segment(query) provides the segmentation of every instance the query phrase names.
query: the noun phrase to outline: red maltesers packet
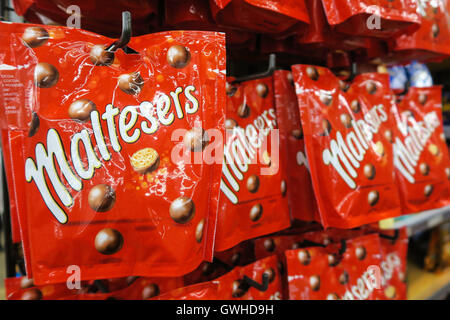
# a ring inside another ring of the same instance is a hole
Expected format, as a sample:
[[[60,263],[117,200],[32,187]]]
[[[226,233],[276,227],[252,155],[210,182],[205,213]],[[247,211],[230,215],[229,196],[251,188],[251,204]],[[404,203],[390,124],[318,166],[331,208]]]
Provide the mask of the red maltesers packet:
[[[389,80],[386,74],[362,74],[357,76],[351,84],[342,82],[326,68],[303,65],[297,65],[292,67],[305,140],[305,146],[313,183],[314,191],[318,204],[321,222],[324,227],[351,228],[401,214],[397,188],[394,179],[394,172],[392,146],[393,136],[391,126],[392,117],[390,113],[393,103],[393,95],[389,88]]]
[[[220,178],[220,161],[204,161],[220,143],[216,137],[222,137],[225,112],[225,42],[223,34],[211,32],[177,31],[132,38],[128,46],[138,53],[128,54],[121,50],[113,52],[105,50],[114,40],[78,29],[45,26],[1,23],[0,28],[2,63],[6,66],[1,72],[3,90],[7,89],[8,95],[2,94],[2,128],[23,132],[23,148],[10,150],[14,163],[24,163],[24,179],[18,182],[25,185],[26,209],[18,213],[26,216],[26,226],[20,228],[28,234],[29,242],[24,241],[24,251],[28,248],[33,277],[36,284],[63,282],[67,279],[66,268],[71,265],[79,265],[81,279],[112,278],[133,274],[141,276],[175,276],[187,273],[212,256]]]

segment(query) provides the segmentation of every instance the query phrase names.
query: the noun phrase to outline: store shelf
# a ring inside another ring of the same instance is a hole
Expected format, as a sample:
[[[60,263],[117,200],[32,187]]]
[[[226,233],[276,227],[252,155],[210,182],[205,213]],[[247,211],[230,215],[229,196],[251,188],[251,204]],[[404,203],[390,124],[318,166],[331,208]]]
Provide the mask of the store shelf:
[[[407,294],[408,300],[440,300],[445,299],[450,292],[450,267],[444,270],[436,273],[426,272],[413,263],[408,263],[407,269],[408,273],[408,290]]]
[[[433,228],[437,226],[446,221],[450,221],[450,206],[442,208],[426,211],[420,213],[402,216],[394,218],[388,219],[383,220],[379,222],[380,229],[397,229],[407,227],[409,237],[410,236],[416,234],[425,230]]]

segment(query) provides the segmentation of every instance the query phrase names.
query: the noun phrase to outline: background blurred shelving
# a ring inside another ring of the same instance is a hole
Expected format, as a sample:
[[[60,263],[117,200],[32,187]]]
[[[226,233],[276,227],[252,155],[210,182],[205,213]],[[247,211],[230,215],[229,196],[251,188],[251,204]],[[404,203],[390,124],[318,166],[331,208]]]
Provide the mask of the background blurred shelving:
[[[427,272],[412,262],[409,262],[407,266],[408,291],[407,294],[408,300],[445,300],[450,294],[450,268],[437,272]]]
[[[394,229],[398,229],[406,227],[408,232],[409,237],[418,233],[435,227],[447,221],[450,221],[450,206],[446,207],[422,212],[415,214],[401,216],[394,218],[386,219],[379,222],[380,228],[385,230]]]

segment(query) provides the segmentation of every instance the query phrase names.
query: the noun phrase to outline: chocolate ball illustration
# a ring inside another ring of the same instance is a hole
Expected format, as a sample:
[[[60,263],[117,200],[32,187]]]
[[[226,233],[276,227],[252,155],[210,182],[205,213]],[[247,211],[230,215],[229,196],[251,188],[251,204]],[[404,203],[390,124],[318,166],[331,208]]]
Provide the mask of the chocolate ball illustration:
[[[373,206],[378,203],[379,198],[379,194],[378,191],[374,190],[368,193],[368,201],[369,205]]]
[[[368,81],[366,85],[366,89],[369,94],[373,94],[377,91],[377,87],[375,83],[372,81]]]
[[[231,265],[233,266],[237,266],[239,263],[241,259],[241,254],[238,252],[234,254],[233,255],[231,258]]]
[[[33,288],[28,290],[23,293],[20,299],[23,300],[41,300],[43,297],[42,293],[39,289],[35,288]]]
[[[326,119],[323,119],[322,122],[322,128],[323,130],[322,135],[327,136],[325,135],[329,135],[332,129],[331,123]]]
[[[153,283],[144,287],[142,291],[142,299],[144,300],[152,298],[157,296],[160,294],[160,290],[157,284]]]
[[[424,191],[424,195],[427,197],[429,197],[432,193],[434,189],[433,185],[429,184],[425,186]]]
[[[237,111],[238,116],[242,118],[246,118],[248,117],[250,113],[250,109],[248,105],[245,103],[244,103],[240,105]]]
[[[276,275],[275,272],[272,268],[270,268],[266,269],[263,273],[264,274],[267,276],[268,280],[269,283],[273,282],[273,279],[274,281]]]
[[[320,288],[320,277],[317,275],[313,275],[315,276],[311,276],[309,280],[311,289],[314,291],[318,291]]]
[[[329,300],[340,300],[338,295],[335,293],[331,293],[329,294],[328,294],[326,299]]]
[[[136,95],[140,93],[143,85],[144,85],[144,81],[141,76],[139,72],[132,72],[132,73],[120,75],[118,81],[118,87],[124,92],[131,95]]]
[[[114,53],[106,50],[106,46],[102,45],[94,45],[91,49],[90,54],[89,56],[92,63],[97,66],[107,66],[111,65],[114,61]]]
[[[262,83],[258,83],[256,87],[256,91],[258,95],[259,96],[263,98],[264,98],[268,95],[269,91],[269,90],[266,84]]]
[[[88,120],[89,118],[90,120],[90,114],[91,112],[96,110],[96,105],[91,101],[87,99],[79,99],[81,100],[74,101],[70,106],[68,110],[68,114],[71,119],[78,120],[83,122]]]
[[[366,256],[366,249],[362,246],[358,246],[355,250],[355,256],[356,256],[358,260],[364,260]]]
[[[276,246],[274,241],[272,241],[274,240],[269,238],[269,239],[264,240],[264,244],[263,242],[264,247],[268,252],[272,252],[274,251]]]
[[[319,75],[317,69],[313,67],[310,66],[306,68],[306,72],[308,77],[315,81],[317,81],[319,77]]]
[[[339,264],[339,260],[336,256],[335,254],[328,254],[327,259],[328,257],[328,262],[329,266],[333,267],[338,265]]]
[[[431,30],[433,38],[439,37],[438,36],[440,32],[440,29],[438,24],[434,23],[436,24],[433,24]]]
[[[388,142],[392,143],[393,142],[393,138],[392,131],[390,130],[386,130],[384,134],[384,136]]]
[[[426,94],[420,94],[418,99],[420,104],[423,105],[425,105],[426,101],[427,103],[428,97]]]
[[[356,113],[360,112],[361,108],[360,103],[358,100],[353,100],[350,105],[351,110],[355,113]]]
[[[208,262],[204,262],[202,266],[202,274],[205,276],[209,276],[213,274],[215,270],[213,263]]]
[[[333,99],[331,95],[327,93],[324,93],[320,94],[320,99],[323,104],[327,106],[330,106],[332,103]]]
[[[421,174],[425,176],[429,174],[430,169],[428,165],[429,164],[423,163],[422,162],[419,166],[419,171],[420,169]]]
[[[189,50],[185,47],[180,45],[174,45],[169,48],[169,49],[167,53],[167,61],[169,65],[175,68],[180,69],[185,67],[189,64],[191,57]]]
[[[339,282],[343,285],[347,284],[349,280],[349,275],[346,271],[342,271],[344,272],[339,276]]]
[[[259,220],[260,219],[262,215],[263,209],[262,205],[258,203],[258,204],[253,205],[250,211],[249,216],[251,220],[251,221],[255,222]]]
[[[305,249],[303,249],[299,251],[297,255],[299,260],[301,264],[306,265],[310,264],[311,258],[309,251]]]
[[[198,243],[200,243],[203,237],[203,233],[205,221],[205,219],[202,219],[198,224],[196,228],[195,234],[195,238]]]
[[[232,284],[232,296],[235,298],[239,298],[245,295],[245,294],[248,290],[248,285],[241,280],[235,280]]]
[[[294,82],[292,72],[288,72],[286,76],[286,77],[288,81],[291,85],[294,85]]]
[[[302,128],[298,128],[300,129],[295,129],[291,131],[291,135],[296,139],[298,140],[303,138],[303,132]]]
[[[105,212],[110,210],[114,206],[116,199],[116,195],[114,190],[111,186],[104,184],[100,184],[93,187],[90,191],[88,197],[88,203],[91,208],[95,211],[100,212]]]
[[[187,131],[183,139],[183,142],[185,146],[193,152],[197,152],[202,151],[209,141],[208,136],[206,132],[203,128],[197,127],[195,127],[188,131]]]
[[[251,175],[247,180],[247,187],[248,191],[252,193],[256,193],[258,191],[260,183],[259,178],[255,175]]]
[[[238,126],[238,124],[235,120],[231,119],[226,119],[225,122],[225,129],[229,130],[233,130],[234,128]]]
[[[40,27],[29,27],[24,30],[23,36],[22,34],[22,39],[29,47],[34,48],[41,46],[45,44],[49,38],[49,34],[48,33],[44,28]]]
[[[31,279],[25,276],[21,279],[20,286],[22,289],[26,289],[34,286],[34,283],[33,279]]]
[[[194,202],[190,198],[185,196],[181,196],[173,201],[170,206],[169,212],[172,219],[176,222],[180,224],[184,224],[190,221],[194,216],[195,211],[195,207]]]
[[[340,80],[339,83],[340,89],[345,92],[349,90],[348,89],[350,88],[350,85],[344,81]]]
[[[39,87],[40,88],[48,88],[52,87],[58,82],[59,78],[59,73],[57,69],[52,65],[48,63],[42,62],[37,64],[34,71],[34,75],[35,85]]]
[[[341,114],[340,118],[341,122],[344,126],[346,128],[351,128],[352,126],[352,119],[350,115],[346,113],[342,114]]]
[[[95,247],[98,252],[105,255],[111,255],[117,253],[122,248],[124,240],[122,234],[118,231],[114,229],[110,228],[105,228],[98,232],[95,238]]]
[[[376,170],[375,172],[375,167],[371,164],[366,164],[364,167],[364,174],[367,179],[372,180],[375,176]]]
[[[281,183],[280,189],[282,196],[285,196],[287,191],[287,185],[286,181],[283,180]]]
[[[231,97],[232,95],[233,97],[236,92],[237,90],[237,87],[236,87],[231,84],[227,82],[226,85],[226,94]]]
[[[40,126],[40,121],[39,117],[36,112],[32,112],[32,117],[30,122],[29,125],[28,137],[32,137],[33,136],[37,133]]]

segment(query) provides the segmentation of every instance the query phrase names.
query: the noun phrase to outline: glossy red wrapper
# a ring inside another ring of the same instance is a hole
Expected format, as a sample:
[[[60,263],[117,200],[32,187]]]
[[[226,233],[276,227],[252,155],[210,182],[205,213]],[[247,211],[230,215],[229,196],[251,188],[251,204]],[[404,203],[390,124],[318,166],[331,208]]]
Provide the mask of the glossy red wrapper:
[[[338,32],[361,36],[388,38],[419,27],[421,21],[416,12],[416,1],[412,0],[398,0],[394,1],[386,0],[322,0],[329,24]],[[378,24],[374,15],[380,19]]]
[[[226,40],[227,46],[235,47],[238,46],[244,46],[253,40],[254,35],[243,30],[238,30],[217,25],[213,19],[208,0],[187,0],[183,1],[173,0],[165,0],[165,19],[164,23],[166,27],[174,29],[204,30],[211,31],[218,31],[226,33]]]
[[[234,269],[225,275],[213,281],[219,285],[218,289],[220,300],[282,300],[282,281],[278,268],[278,258],[275,256],[271,256],[267,258],[258,260],[255,262],[244,267],[239,267]],[[244,275],[258,284],[263,284],[263,274],[267,274],[268,284],[267,290],[263,291],[255,287],[248,285],[244,279]]]
[[[162,294],[152,299],[153,300],[219,300],[221,297],[218,290],[219,288],[219,284],[211,281],[209,282],[200,283],[189,286],[176,289],[164,294]]]
[[[14,8],[17,14],[25,17],[27,21],[34,23],[53,24],[65,25],[75,22],[74,14],[80,15],[81,28],[112,37],[119,37],[121,32],[122,16],[122,11],[127,11],[131,12],[133,35],[141,35],[149,33],[156,25],[158,10],[158,0],[115,0],[113,6],[109,0],[84,1],[86,0],[13,0]],[[77,6],[79,11],[77,13],[77,8],[72,6]]]
[[[286,172],[280,159],[282,155],[279,148],[278,124],[276,120],[273,81],[271,76],[263,79],[254,80],[235,85],[227,84],[227,119],[225,123],[227,134],[224,144],[224,158],[223,162],[217,231],[215,241],[215,251],[222,251],[226,250],[245,240],[272,233],[290,227],[290,220],[286,194],[287,189],[286,180]]]
[[[7,300],[56,300],[62,298],[71,296],[79,293],[81,289],[69,289],[66,283],[50,284],[49,285],[35,286],[32,280],[26,277],[18,277],[14,278],[7,278],[4,280]],[[86,288],[87,282],[85,281],[80,283],[81,288]]]
[[[329,23],[321,0],[306,0],[306,2],[310,18],[310,23],[307,29],[303,34],[299,33],[296,37],[296,41],[301,45],[300,55],[322,56],[324,59],[328,52],[343,51],[350,51],[367,47],[367,40],[366,38],[353,35],[350,38],[349,36],[338,32],[331,27]]]
[[[275,34],[284,32],[291,28],[303,29],[309,22],[308,14],[304,0],[295,1],[281,0],[209,0],[210,5],[213,16],[217,24],[240,29],[250,30],[254,32]]]
[[[125,287],[121,289],[108,292],[96,292],[94,293],[84,292],[88,290],[81,290],[78,294],[59,298],[58,300],[146,300],[154,298],[183,286],[182,278],[178,277],[172,278],[145,278],[141,277],[136,279]]]
[[[286,251],[287,268],[289,287],[289,299],[294,300],[376,300],[384,298],[381,282],[381,274],[379,266],[381,262],[381,254],[379,235],[373,234],[346,240],[344,248],[338,244],[332,244],[325,248],[317,247],[311,247]],[[341,249],[346,249],[342,255]]]
[[[1,71],[3,94],[0,99],[3,109],[2,128],[22,132],[23,144],[21,149],[10,150],[13,163],[24,164],[24,177],[20,177],[21,171],[13,171],[14,179],[25,185],[26,207],[19,215],[24,215],[27,226],[22,228],[29,236],[29,243],[24,242],[24,251],[28,247],[34,281],[38,284],[64,282],[67,276],[66,269],[68,265],[80,265],[82,279],[114,278],[132,274],[140,276],[178,276],[193,271],[202,261],[212,259],[213,244],[220,180],[220,163],[201,161],[215,151],[217,139],[222,137],[225,112],[225,35],[212,32],[174,31],[133,38],[128,46],[140,53],[130,55],[118,49],[112,58],[101,50],[115,40],[77,29],[2,23],[0,27],[2,62],[6,67]]]
[[[277,70],[274,75],[275,100],[276,110],[281,142],[287,149],[285,160],[286,160],[286,169],[289,173],[287,176],[287,192],[290,212],[293,219],[309,221],[313,221],[317,213],[317,207],[309,171],[309,167],[306,155],[303,133],[297,99],[292,74],[290,71]]]
[[[389,80],[387,74],[363,74],[356,76],[352,84],[343,83],[326,68],[303,65],[297,65],[292,68],[305,140],[305,146],[322,225],[326,228],[332,227],[349,229],[399,215],[400,205],[397,188],[394,181],[394,172],[392,146],[391,118],[390,113],[393,103],[393,95],[389,88]]]
[[[442,114],[442,92],[441,87],[436,86],[427,88],[421,88],[411,87],[396,107],[392,109],[392,114],[395,118],[394,135],[395,139],[394,148],[394,160],[397,184],[400,192],[403,213],[408,214],[441,207],[448,205],[450,200],[449,194],[450,162],[443,129]]]
[[[450,56],[450,19],[449,15],[450,7],[450,2],[447,0],[439,0],[437,1],[417,1],[417,11],[422,20],[420,28],[416,32],[404,34],[389,42],[390,48],[393,52],[387,60],[392,62],[399,61],[410,61],[416,59],[423,61],[438,61]]]
[[[382,283],[384,290],[385,299],[392,300],[407,300],[406,269],[407,261],[408,239],[406,228],[399,230],[396,238],[394,231],[381,231],[380,239],[382,254],[382,260],[380,265],[382,274]],[[382,236],[386,234],[389,238]]]
[[[253,240],[254,244],[254,255],[257,260],[266,258],[276,254],[278,261],[277,267],[279,273],[282,280],[281,284],[282,286],[282,299],[286,301],[289,297],[289,293],[287,277],[286,266],[287,266],[285,256],[284,254],[286,250],[290,250],[298,248],[304,245],[304,238],[302,234],[294,235],[275,236],[265,237]]]

